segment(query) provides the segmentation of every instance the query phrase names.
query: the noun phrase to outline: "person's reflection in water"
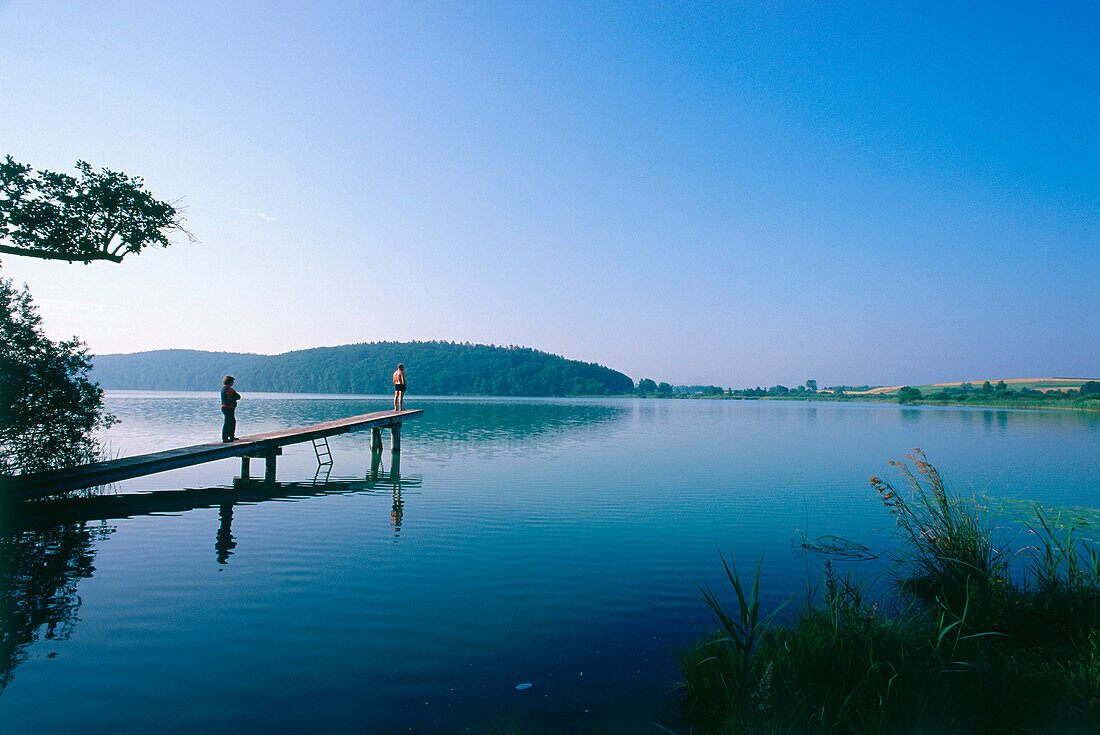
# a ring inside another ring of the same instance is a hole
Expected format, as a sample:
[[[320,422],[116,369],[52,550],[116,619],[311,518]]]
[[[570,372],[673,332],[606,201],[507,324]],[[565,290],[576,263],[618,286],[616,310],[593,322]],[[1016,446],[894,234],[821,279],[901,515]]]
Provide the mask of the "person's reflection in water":
[[[403,516],[403,502],[401,494],[400,471],[400,454],[396,452],[391,454],[391,468],[389,477],[393,485],[393,502],[391,510],[391,517],[390,522],[394,530],[393,535],[395,543],[399,537],[400,533]]]
[[[403,503],[400,485],[395,485],[393,492],[393,500],[390,523],[394,530],[393,535],[395,542],[399,538],[403,516]]]
[[[225,565],[232,554],[232,550],[237,545],[232,534],[233,503],[224,503],[220,505],[219,512],[220,525],[217,533],[215,546],[218,564]]]

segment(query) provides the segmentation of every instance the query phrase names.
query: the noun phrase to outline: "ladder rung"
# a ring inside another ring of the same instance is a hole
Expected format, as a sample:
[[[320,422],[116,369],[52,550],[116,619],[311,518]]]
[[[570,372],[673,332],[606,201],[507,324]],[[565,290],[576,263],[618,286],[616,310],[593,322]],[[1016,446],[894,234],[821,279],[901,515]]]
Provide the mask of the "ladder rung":
[[[317,459],[319,465],[331,465],[332,461],[331,452],[327,441],[327,437],[320,437],[312,440],[313,445]]]

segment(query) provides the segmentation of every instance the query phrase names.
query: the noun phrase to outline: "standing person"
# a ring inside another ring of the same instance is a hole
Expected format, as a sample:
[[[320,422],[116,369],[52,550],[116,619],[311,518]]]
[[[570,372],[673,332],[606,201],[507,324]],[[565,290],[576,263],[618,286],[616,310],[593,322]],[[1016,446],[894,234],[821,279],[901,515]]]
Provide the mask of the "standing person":
[[[403,397],[406,390],[405,368],[403,364],[399,364],[392,377],[395,391],[394,398],[394,410],[397,411],[403,410]]]
[[[232,387],[236,379],[228,374],[224,379],[221,391],[221,409],[224,415],[224,420],[222,432],[222,442],[231,442],[236,440],[235,431],[235,410],[237,403],[242,396]]]

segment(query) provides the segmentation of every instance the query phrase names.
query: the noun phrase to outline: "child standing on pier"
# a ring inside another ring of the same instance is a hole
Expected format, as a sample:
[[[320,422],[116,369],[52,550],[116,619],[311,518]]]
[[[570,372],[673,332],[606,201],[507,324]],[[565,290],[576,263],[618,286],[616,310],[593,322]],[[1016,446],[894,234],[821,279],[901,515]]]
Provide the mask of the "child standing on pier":
[[[226,443],[236,441],[235,430],[235,410],[237,403],[242,396],[232,387],[236,379],[228,374],[224,379],[221,391],[221,407],[224,417],[222,433],[222,441]]]

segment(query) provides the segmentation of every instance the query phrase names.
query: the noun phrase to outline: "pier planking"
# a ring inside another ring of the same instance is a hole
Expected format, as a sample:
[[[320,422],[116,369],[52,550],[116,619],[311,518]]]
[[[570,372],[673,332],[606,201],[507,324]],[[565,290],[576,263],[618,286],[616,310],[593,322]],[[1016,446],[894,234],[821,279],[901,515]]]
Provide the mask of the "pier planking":
[[[372,448],[380,445],[380,429],[389,428],[393,439],[393,452],[400,449],[400,427],[402,422],[423,414],[422,408],[397,411],[381,411],[300,427],[246,436],[230,443],[214,442],[37,473],[0,477],[0,496],[13,500],[27,500],[100,485],[233,457],[243,457],[245,470],[249,458],[261,457],[266,459],[266,475],[274,480],[275,457],[281,453],[281,447],[367,429],[377,430],[372,438]]]

